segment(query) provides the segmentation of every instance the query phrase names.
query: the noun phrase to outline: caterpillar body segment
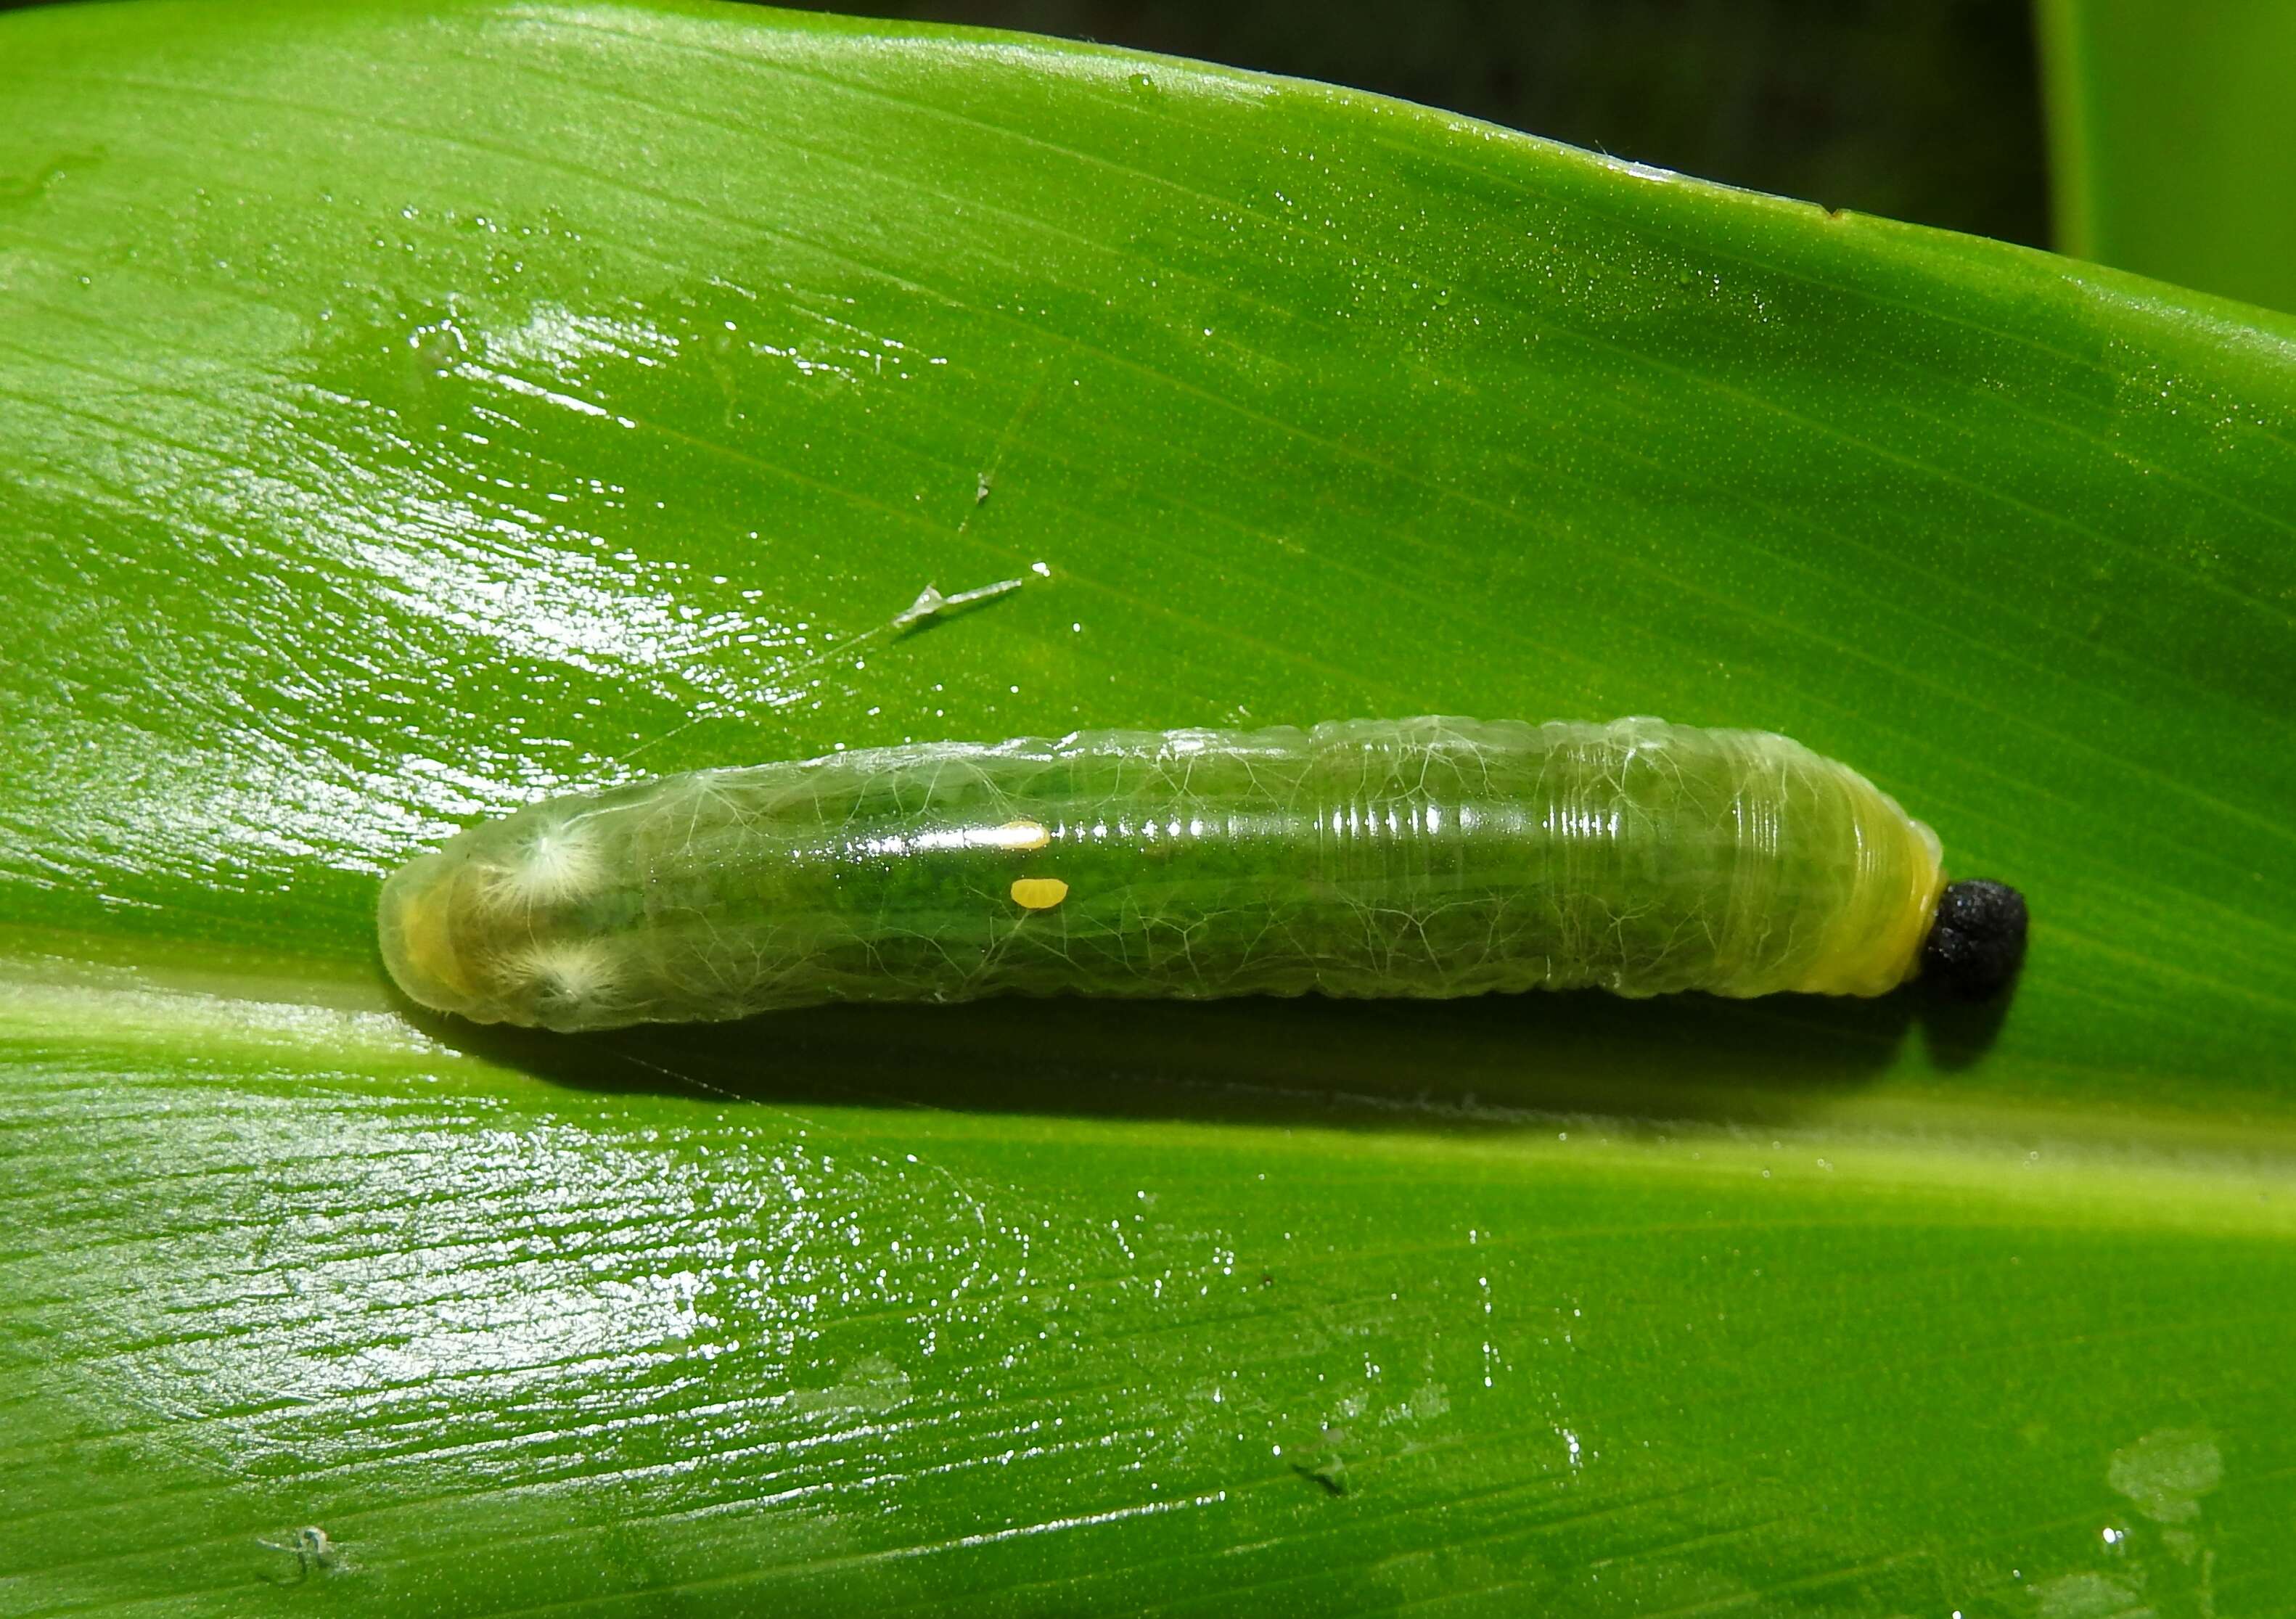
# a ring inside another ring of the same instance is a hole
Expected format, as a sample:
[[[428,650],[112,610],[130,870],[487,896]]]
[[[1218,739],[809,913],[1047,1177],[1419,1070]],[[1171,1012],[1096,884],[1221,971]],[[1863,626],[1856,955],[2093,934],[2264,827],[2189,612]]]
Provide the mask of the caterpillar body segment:
[[[1600,987],[1621,994],[1884,993],[1919,971],[1945,887],[1937,838],[1856,772],[1772,734],[1669,726],[1655,719],[1531,725],[1434,718],[1248,731],[1102,731],[991,744],[927,744],[696,774],[544,802],[462,834],[392,875],[381,895],[381,951],[399,987],[422,1004],[475,1019],[575,1031],[646,1022],[720,1019],[831,1000],[955,1000],[1012,993],[1196,998],[1247,994],[1444,997],[1535,988]],[[1980,916],[1954,939],[1985,945],[2005,924]]]

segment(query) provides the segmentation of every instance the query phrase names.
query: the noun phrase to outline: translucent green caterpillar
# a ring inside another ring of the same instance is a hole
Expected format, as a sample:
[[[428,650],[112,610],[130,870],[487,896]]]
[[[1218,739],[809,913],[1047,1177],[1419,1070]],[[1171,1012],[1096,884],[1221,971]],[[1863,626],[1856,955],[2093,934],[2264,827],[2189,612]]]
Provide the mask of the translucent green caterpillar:
[[[1856,772],[1773,734],[1676,727],[1651,719],[1538,725],[1433,718],[1250,731],[1104,731],[994,744],[928,744],[697,774],[544,802],[460,834],[390,876],[380,901],[381,955],[400,988],[420,1004],[471,1018],[575,1031],[652,1021],[712,1020],[829,1001],[954,1001],[1010,993],[1198,998],[1250,994],[1434,997],[1589,985],[1635,997],[1669,992],[1882,994],[1925,969],[1963,993],[1991,994],[2014,973],[2026,931],[2022,899],[1996,883],[1945,883],[1937,837]]]

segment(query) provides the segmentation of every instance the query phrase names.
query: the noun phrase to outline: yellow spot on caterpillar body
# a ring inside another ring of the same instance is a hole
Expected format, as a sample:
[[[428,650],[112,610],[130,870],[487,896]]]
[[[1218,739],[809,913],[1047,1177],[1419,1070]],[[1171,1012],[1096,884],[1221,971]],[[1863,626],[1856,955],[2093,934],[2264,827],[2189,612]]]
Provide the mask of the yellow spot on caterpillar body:
[[[1021,878],[1013,881],[1010,889],[1012,900],[1025,909],[1034,911],[1049,909],[1062,904],[1069,892],[1069,886],[1063,880],[1056,878]]]

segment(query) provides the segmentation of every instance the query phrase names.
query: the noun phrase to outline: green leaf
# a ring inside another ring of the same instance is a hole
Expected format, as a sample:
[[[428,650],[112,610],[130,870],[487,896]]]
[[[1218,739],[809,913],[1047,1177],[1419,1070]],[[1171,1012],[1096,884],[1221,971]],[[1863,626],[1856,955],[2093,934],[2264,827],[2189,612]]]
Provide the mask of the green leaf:
[[[2263,0],[2194,6],[2172,0],[2038,0],[2044,53],[2056,240],[2064,251],[2284,309],[2296,309],[2296,128],[2287,93],[2289,64],[2296,60],[2296,8]]]
[[[0,1610],[245,1614],[298,1581],[357,1611],[618,1615],[978,1607],[1006,1611],[2242,1613],[2280,1602],[2296,1572],[2286,1302],[2296,1281],[2292,689],[2296,324],[2045,255],[1720,189],[1346,92],[1050,42],[684,4],[81,5],[0,20],[0,518],[12,549],[0,731]],[[2036,908],[2032,960],[2005,1014],[1882,1003],[1021,1004],[819,1014],[569,1042],[413,1016],[382,985],[371,932],[377,875],[454,826],[556,788],[912,738],[1421,713],[1667,718],[1778,729],[1865,769],[1942,833],[1954,869],[2016,881]],[[903,637],[885,628],[918,594],[1017,576],[1023,590]]]

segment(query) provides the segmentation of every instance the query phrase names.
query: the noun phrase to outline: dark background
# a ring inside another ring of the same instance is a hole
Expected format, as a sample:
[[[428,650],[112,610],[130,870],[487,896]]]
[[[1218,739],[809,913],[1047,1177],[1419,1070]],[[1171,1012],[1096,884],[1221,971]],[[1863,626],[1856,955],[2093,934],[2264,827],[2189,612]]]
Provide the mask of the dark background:
[[[1704,177],[1892,217],[2046,246],[2049,229],[2036,53],[2030,0],[845,0],[815,8],[1002,28],[1091,39],[1372,89]],[[4,11],[41,0],[0,0]]]

